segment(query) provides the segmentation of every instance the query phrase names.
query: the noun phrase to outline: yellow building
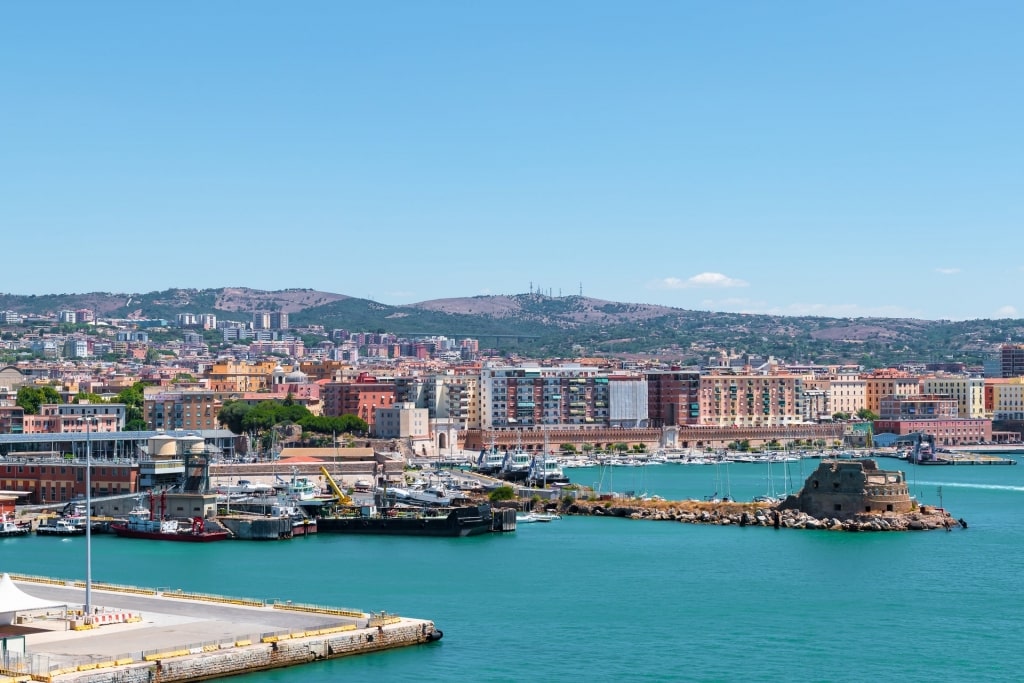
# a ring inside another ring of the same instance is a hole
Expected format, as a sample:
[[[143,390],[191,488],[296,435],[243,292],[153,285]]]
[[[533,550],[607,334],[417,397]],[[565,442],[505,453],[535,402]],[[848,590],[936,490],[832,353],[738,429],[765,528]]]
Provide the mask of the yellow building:
[[[829,379],[829,405],[832,414],[839,413],[845,413],[855,417],[862,409],[867,408],[867,382],[860,378],[845,376]]]
[[[922,393],[926,395],[938,395],[949,396],[957,401],[960,418],[987,418],[984,402],[984,395],[985,379],[978,377],[956,376],[924,377],[920,382]]]
[[[993,381],[989,380],[988,385],[992,390],[993,413],[992,420],[1017,421],[1024,421],[1024,377],[1014,377]]]
[[[206,375],[210,382],[210,390],[217,392],[256,392],[269,390],[273,373],[278,364],[275,360],[256,362],[223,361],[215,363]]]

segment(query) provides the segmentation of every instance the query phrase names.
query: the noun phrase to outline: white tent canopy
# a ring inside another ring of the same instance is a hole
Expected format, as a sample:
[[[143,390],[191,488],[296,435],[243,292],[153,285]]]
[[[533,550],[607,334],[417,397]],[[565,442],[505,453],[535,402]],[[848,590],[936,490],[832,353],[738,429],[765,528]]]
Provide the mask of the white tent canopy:
[[[15,585],[9,574],[4,573],[0,581],[0,624],[10,624],[14,622],[15,613],[22,612],[40,610],[58,607],[66,607],[66,603],[50,601],[34,597],[25,593]]]

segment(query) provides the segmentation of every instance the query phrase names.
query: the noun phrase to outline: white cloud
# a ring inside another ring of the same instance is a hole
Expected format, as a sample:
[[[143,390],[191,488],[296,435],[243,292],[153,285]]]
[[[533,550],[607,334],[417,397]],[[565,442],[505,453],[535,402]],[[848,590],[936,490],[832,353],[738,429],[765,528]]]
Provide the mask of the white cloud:
[[[945,268],[941,267],[935,269],[935,273],[936,272],[943,275],[952,275],[959,274],[962,270],[959,268]]]
[[[704,272],[693,276],[685,280],[675,277],[667,277],[651,283],[651,287],[657,289],[680,289],[708,287],[721,288],[745,287],[750,285],[745,281],[740,279],[732,278],[720,273]]]
[[[1018,311],[1013,305],[1007,305],[1001,307],[995,311],[994,317],[997,319],[1010,318],[1019,318]]]

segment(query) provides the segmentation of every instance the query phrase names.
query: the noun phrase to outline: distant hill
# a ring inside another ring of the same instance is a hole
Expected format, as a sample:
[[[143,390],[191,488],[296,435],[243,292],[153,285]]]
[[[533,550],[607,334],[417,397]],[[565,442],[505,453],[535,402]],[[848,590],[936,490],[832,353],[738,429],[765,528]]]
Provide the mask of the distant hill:
[[[173,318],[179,313],[212,313],[223,319],[248,320],[255,311],[286,311],[293,326],[323,325],[326,329],[391,332],[401,336],[432,335],[479,338],[481,346],[536,356],[622,355],[635,354],[685,362],[701,361],[717,349],[783,358],[788,361],[828,363],[851,362],[877,367],[903,362],[961,362],[977,366],[1007,339],[1024,339],[1024,320],[929,321],[916,319],[795,317],[698,311],[653,305],[613,302],[579,296],[553,297],[529,294],[439,299],[396,307],[350,296],[307,289],[272,291],[236,287],[215,289],[176,289],[145,293],[100,293],[27,296],[0,294],[0,309],[32,315],[56,314],[59,310],[89,308],[99,316],[119,318]]]

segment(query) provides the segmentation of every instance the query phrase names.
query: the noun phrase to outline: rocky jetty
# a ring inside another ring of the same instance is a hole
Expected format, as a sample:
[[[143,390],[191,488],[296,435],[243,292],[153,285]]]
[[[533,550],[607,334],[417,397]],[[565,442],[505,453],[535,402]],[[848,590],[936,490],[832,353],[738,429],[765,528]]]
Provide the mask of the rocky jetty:
[[[811,529],[845,531],[897,531],[966,528],[966,521],[953,519],[947,511],[929,506],[921,506],[908,512],[899,513],[891,512],[867,513],[836,517],[814,517],[802,511],[755,503],[685,501],[669,502],[636,502],[624,500],[597,502],[577,501],[563,508],[565,514],[628,518],[728,526],[754,526],[795,529]]]

